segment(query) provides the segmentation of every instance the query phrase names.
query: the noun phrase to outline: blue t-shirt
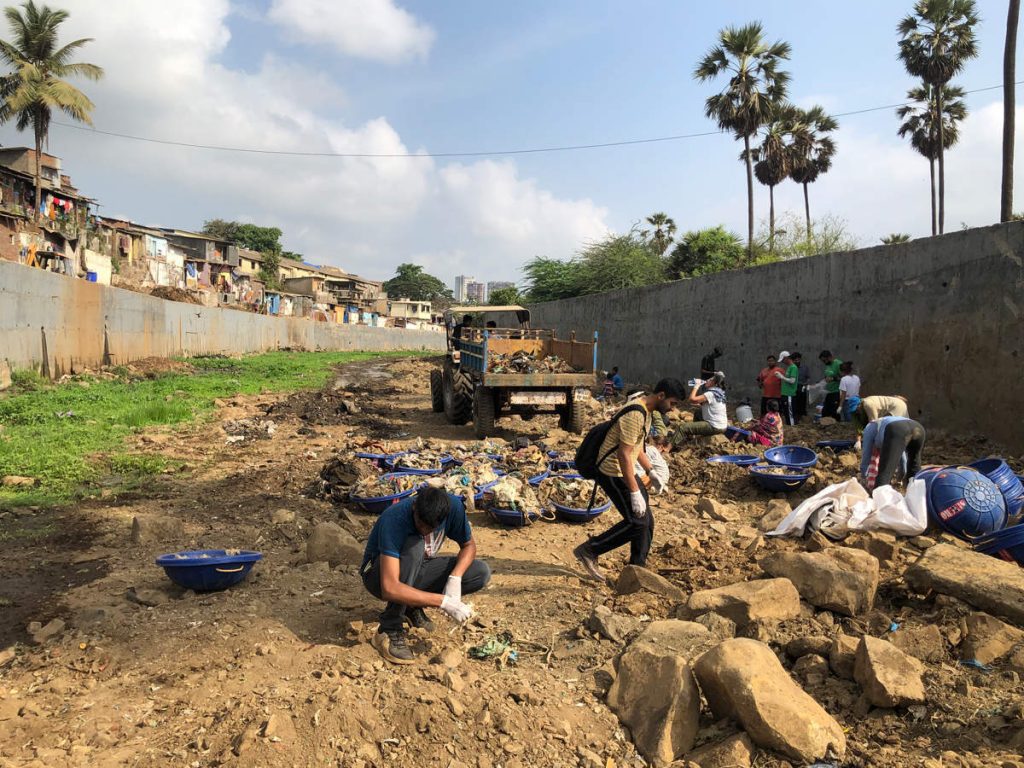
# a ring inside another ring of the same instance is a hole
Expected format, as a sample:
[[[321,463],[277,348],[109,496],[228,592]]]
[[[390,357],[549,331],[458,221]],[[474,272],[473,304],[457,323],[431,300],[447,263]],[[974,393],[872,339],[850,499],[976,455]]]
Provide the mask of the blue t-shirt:
[[[422,536],[416,528],[413,518],[413,503],[415,495],[393,505],[383,512],[374,525],[367,542],[360,570],[381,554],[399,558],[406,539],[411,536]],[[450,538],[461,546],[470,540],[472,535],[471,528],[467,518],[464,503],[460,497],[449,494],[450,510],[447,516],[430,537],[423,537],[427,551],[427,557],[432,557],[439,551],[446,538]]]
[[[624,382],[620,374],[616,374],[611,378],[614,388],[617,390],[622,390],[624,387]]]

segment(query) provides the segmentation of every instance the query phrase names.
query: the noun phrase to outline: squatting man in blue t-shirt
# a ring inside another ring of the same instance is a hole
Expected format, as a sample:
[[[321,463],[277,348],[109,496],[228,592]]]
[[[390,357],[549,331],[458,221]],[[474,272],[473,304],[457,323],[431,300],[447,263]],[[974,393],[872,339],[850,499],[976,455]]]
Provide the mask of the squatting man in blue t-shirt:
[[[431,631],[434,625],[424,612],[425,607],[440,607],[454,622],[465,623],[473,612],[462,600],[462,596],[483,589],[490,580],[490,569],[486,563],[476,559],[476,546],[462,499],[435,487],[426,487],[413,496],[388,508],[377,520],[368,539],[360,571],[366,590],[388,603],[381,615],[378,632],[373,639],[373,645],[387,661],[399,664],[411,664],[415,656],[407,644],[405,620],[415,627]],[[446,538],[450,538],[461,547],[456,557],[437,557]]]

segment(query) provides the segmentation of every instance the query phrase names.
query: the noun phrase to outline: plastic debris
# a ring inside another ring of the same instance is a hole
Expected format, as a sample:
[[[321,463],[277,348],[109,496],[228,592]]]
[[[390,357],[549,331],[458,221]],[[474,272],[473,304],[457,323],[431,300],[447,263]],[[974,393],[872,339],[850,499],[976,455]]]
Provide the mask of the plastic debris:
[[[564,360],[556,355],[551,355],[538,359],[535,353],[520,350],[509,353],[490,353],[488,357],[489,371],[495,373],[513,373],[520,374],[543,373],[576,373],[575,369]]]

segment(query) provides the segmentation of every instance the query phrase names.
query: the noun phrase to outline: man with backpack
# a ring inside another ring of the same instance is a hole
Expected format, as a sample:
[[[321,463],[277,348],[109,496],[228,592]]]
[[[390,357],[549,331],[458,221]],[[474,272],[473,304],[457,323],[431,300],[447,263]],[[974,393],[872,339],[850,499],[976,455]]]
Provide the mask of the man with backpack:
[[[678,379],[668,378],[658,382],[652,394],[633,399],[610,420],[596,426],[585,436],[576,455],[576,469],[583,477],[594,480],[609,498],[623,519],[603,533],[583,543],[574,550],[574,554],[589,577],[597,581],[606,580],[597,563],[598,557],[628,543],[630,547],[630,564],[644,566],[650,549],[654,528],[653,514],[649,508],[647,490],[634,472],[634,461],[651,474],[651,464],[644,450],[647,437],[651,429],[651,413],[667,414],[687,398],[684,386]],[[652,490],[658,493],[660,481],[652,474]]]

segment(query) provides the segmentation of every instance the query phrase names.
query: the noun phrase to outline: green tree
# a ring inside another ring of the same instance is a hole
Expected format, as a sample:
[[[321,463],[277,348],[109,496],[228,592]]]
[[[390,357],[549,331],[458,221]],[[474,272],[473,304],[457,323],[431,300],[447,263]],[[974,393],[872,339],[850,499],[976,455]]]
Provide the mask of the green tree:
[[[38,221],[41,198],[41,155],[44,145],[48,144],[49,130],[53,111],[58,110],[76,121],[92,125],[93,101],[64,78],[79,76],[95,81],[102,77],[104,71],[98,65],[71,61],[74,55],[93,38],[83,38],[58,46],[59,26],[70,17],[68,11],[56,10],[29,0],[20,7],[8,7],[3,11],[10,29],[12,40],[0,42],[0,58],[14,70],[0,77],[0,124],[14,119],[18,131],[24,131],[31,127],[34,135],[36,158],[35,181],[35,216]]]
[[[721,226],[686,232],[673,250],[669,260],[668,269],[670,278],[696,277],[734,268],[742,264],[744,259],[744,247],[740,237]]]
[[[838,129],[838,122],[819,106],[815,106],[808,110],[798,109],[793,130],[793,141],[790,153],[791,167],[789,174],[791,179],[802,186],[803,190],[806,226],[805,230],[809,238],[813,232],[809,203],[809,186],[830,169],[837,145],[831,135]]]
[[[943,88],[978,52],[974,29],[979,20],[974,0],[917,0],[912,14],[904,18],[898,25],[899,43],[899,54],[907,72],[912,76],[920,78],[934,89],[937,114],[944,114]],[[938,162],[938,234],[944,233],[945,207],[944,127],[942,120],[938,120],[937,158]]]
[[[819,218],[809,236],[805,228],[804,217],[794,212],[787,212],[780,217],[775,232],[775,253],[769,253],[766,246],[770,234],[763,227],[758,236],[758,263],[768,263],[780,260],[788,260],[821,254],[854,250],[859,247],[859,240],[850,233],[848,223],[842,218],[827,214]]]
[[[774,251],[775,210],[774,195],[774,188],[788,177],[793,167],[794,143],[794,133],[797,128],[798,110],[788,103],[780,103],[773,106],[771,117],[764,127],[764,136],[760,145],[752,150],[754,155],[754,174],[758,181],[769,188],[770,202],[769,229],[769,253]]]
[[[517,287],[511,286],[496,290],[490,294],[488,303],[492,306],[498,306],[517,305],[521,303],[522,297]]]
[[[646,218],[646,222],[653,228],[650,232],[645,231],[644,235],[648,237],[654,250],[660,255],[664,254],[672,243],[676,228],[676,224],[673,219],[663,212],[656,212]]]
[[[421,266],[410,263],[403,263],[397,267],[395,276],[382,285],[389,297],[394,299],[405,298],[417,301],[429,301],[439,305],[452,300],[453,296],[452,291],[439,279],[425,272]]]
[[[578,253],[577,260],[582,268],[580,285],[582,294],[587,294],[655,284],[666,281],[665,261],[640,230],[634,227],[627,233],[620,235],[610,235],[602,240],[588,244]]]
[[[1017,32],[1020,8],[1020,0],[1009,0],[1004,45],[1003,80],[1003,104],[1004,114],[1002,144],[1002,171],[1000,213],[1000,221],[1005,222],[1013,220],[1013,176],[1015,117],[1015,98],[1016,84],[1015,69]]]
[[[899,244],[908,242],[912,239],[910,234],[906,233],[893,233],[881,238],[881,243],[885,245]]]
[[[237,230],[239,223],[218,218],[205,221],[201,233],[228,242],[235,242]]]
[[[277,255],[282,255],[282,247],[280,241],[283,231],[276,227],[266,227],[248,223],[243,223],[218,219],[214,219],[204,222],[202,233],[215,238],[236,244],[242,247],[257,251],[262,254],[273,253]]]
[[[731,132],[737,140],[743,140],[744,148],[741,158],[746,164],[748,209],[748,258],[753,256],[754,218],[754,203],[751,140],[770,117],[774,105],[785,100],[790,75],[779,68],[779,61],[789,58],[791,49],[788,43],[781,41],[769,44],[764,41],[762,24],[754,22],[741,27],[728,27],[720,31],[718,44],[712,48],[698,64],[693,76],[702,83],[726,74],[728,83],[724,90],[708,98],[705,105],[705,115],[714,120],[722,130]]]
[[[281,250],[281,258],[302,262],[304,258],[302,254],[285,250]]]
[[[583,269],[581,264],[574,260],[564,261],[538,256],[526,264],[523,270],[526,277],[528,299],[532,302],[547,302],[577,296],[583,294],[582,283]]]
[[[903,121],[897,133],[902,137],[909,138],[912,147],[929,161],[930,178],[931,228],[933,237],[938,231],[935,166],[939,155],[939,129],[937,89],[925,84],[908,91],[907,98],[913,103],[904,105],[897,109],[897,116]],[[943,117],[942,135],[945,149],[949,149],[956,144],[959,138],[959,124],[968,116],[964,91],[961,87],[945,85],[941,88]]]
[[[258,275],[268,290],[278,290],[281,288],[280,275],[280,256],[272,252],[262,254],[263,261]]]

